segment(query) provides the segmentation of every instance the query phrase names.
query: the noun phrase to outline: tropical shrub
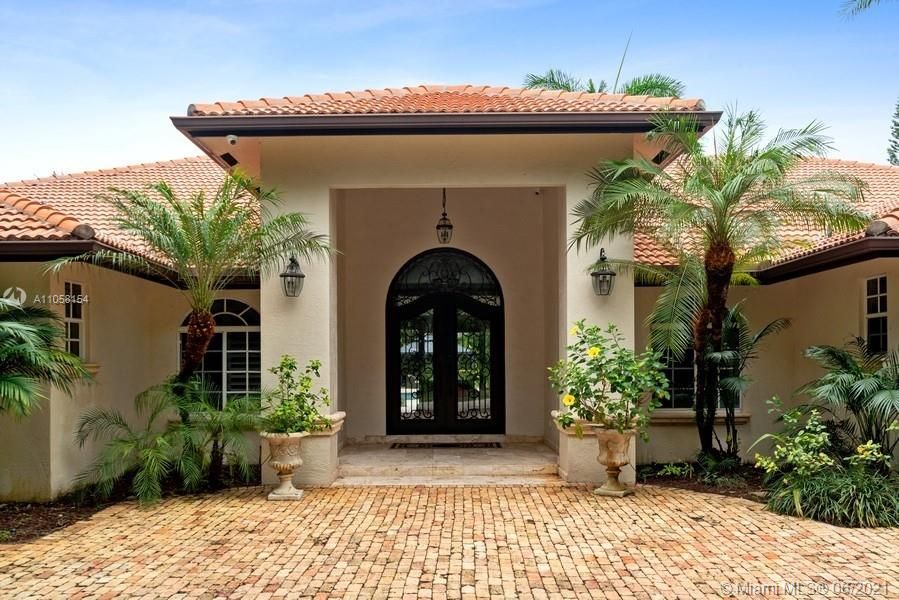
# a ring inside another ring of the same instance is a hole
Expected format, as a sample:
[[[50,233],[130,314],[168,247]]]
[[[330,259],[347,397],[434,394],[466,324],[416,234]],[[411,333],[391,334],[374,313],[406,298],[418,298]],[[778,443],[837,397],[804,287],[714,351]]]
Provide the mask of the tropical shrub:
[[[779,413],[784,424],[783,434],[765,434],[756,443],[766,440],[773,442],[773,452],[769,455],[756,455],[757,465],[766,472],[767,506],[772,512],[809,518],[837,525],[853,527],[899,526],[899,481],[895,476],[883,471],[883,466],[890,461],[877,443],[870,441],[859,445],[850,456],[835,456],[835,447],[831,444],[827,426],[817,410],[800,408],[784,411],[777,398],[771,400],[772,412]]]
[[[807,394],[816,405],[832,417],[835,429],[839,429],[853,448],[871,441],[878,445],[886,455],[892,455],[899,446],[899,352],[894,350],[885,355],[873,352],[868,347],[864,339],[856,338],[844,347],[826,346],[815,346],[806,350],[806,356],[814,360],[826,371],[824,375],[803,387],[800,392]]]
[[[43,306],[23,305],[10,299],[0,298],[0,414],[7,413],[21,417],[27,416],[45,398],[44,387],[51,384],[69,394],[76,382],[89,380],[90,376],[79,358],[60,349],[64,334],[57,315]]]
[[[136,413],[145,421],[141,427],[133,427],[119,411],[98,408],[87,412],[79,419],[75,440],[82,446],[89,440],[102,442],[103,446],[95,462],[78,476],[78,481],[92,486],[100,497],[108,497],[119,482],[130,480],[131,490],[141,503],[150,503],[160,498],[166,483],[189,491],[201,488],[204,484],[213,489],[221,487],[223,465],[225,461],[244,481],[250,478],[249,448],[245,433],[258,430],[260,422],[259,398],[230,398],[223,408],[219,407],[217,396],[196,378],[182,386],[175,379],[151,388],[135,398]],[[189,414],[189,419],[179,420],[179,414]]]
[[[310,360],[298,376],[298,361],[292,356],[284,355],[277,366],[269,369],[278,379],[277,387],[267,393],[269,409],[263,420],[263,427],[265,431],[273,433],[291,433],[323,430],[330,426],[330,420],[320,413],[318,407],[331,405],[327,389],[323,387],[316,392],[312,388],[314,378],[320,377],[321,362],[317,360]]]
[[[202,457],[194,448],[186,425],[178,420],[179,405],[170,394],[150,393],[139,395],[135,400],[135,408],[138,416],[144,418],[144,425],[133,427],[119,411],[95,408],[80,417],[76,431],[76,439],[81,448],[89,440],[104,443],[94,463],[76,477],[76,481],[90,485],[101,498],[110,496],[119,481],[130,476],[131,490],[141,503],[151,503],[161,498],[164,483],[178,476],[187,490],[197,489],[201,485],[203,477]]]
[[[549,369],[551,385],[562,395],[562,402],[565,407],[556,418],[563,428],[575,425],[577,434],[582,433],[577,418],[620,432],[635,430],[645,439],[651,413],[660,404],[659,399],[667,396],[668,382],[661,369],[660,354],[649,349],[639,354],[623,346],[624,337],[613,323],[602,329],[579,320],[570,331],[576,338],[567,348],[567,358]]]

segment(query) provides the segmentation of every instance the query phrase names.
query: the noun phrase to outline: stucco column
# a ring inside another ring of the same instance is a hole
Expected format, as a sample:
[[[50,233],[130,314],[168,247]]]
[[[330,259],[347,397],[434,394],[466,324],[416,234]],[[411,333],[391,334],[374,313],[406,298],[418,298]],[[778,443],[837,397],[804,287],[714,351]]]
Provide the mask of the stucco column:
[[[573,248],[567,252],[565,261],[564,296],[562,309],[563,321],[560,331],[560,346],[567,346],[570,327],[573,322],[583,318],[589,323],[605,327],[609,323],[616,324],[632,347],[634,340],[634,286],[631,276],[617,275],[612,294],[605,297],[596,296],[592,289],[589,268],[599,257],[600,247],[585,248]],[[604,471],[596,459],[598,451],[595,436],[586,435],[579,440],[571,429],[560,433],[559,448],[559,469],[561,477],[570,482],[602,483],[605,479]],[[566,187],[566,233],[569,241],[575,232],[572,215],[574,207],[589,194],[586,180],[570,183]],[[630,260],[633,256],[633,244],[629,237],[618,236],[613,240],[608,240],[602,245],[610,258]],[[629,484],[635,481],[635,446],[631,445],[630,451],[631,465],[623,468],[619,479]]]
[[[261,343],[264,386],[273,386],[276,378],[267,370],[277,364],[283,354],[295,356],[301,368],[310,360],[317,359],[322,362],[321,377],[315,386],[328,388],[333,402],[326,412],[338,412],[339,398],[337,387],[337,304],[336,265],[334,261],[319,260],[311,263],[301,262],[306,276],[303,289],[299,297],[289,298],[283,294],[279,275],[275,274],[261,281],[260,297],[262,330]],[[270,181],[266,178],[266,184],[281,190],[281,210],[302,212],[308,217],[314,230],[335,237],[336,220],[332,206],[330,190],[325,186],[299,186],[289,181]],[[305,438],[302,445],[303,466],[294,474],[295,484],[328,485],[335,479],[337,472],[338,428]],[[263,469],[263,483],[277,483],[277,476],[267,464]],[[268,453],[268,447],[262,449],[264,458]]]

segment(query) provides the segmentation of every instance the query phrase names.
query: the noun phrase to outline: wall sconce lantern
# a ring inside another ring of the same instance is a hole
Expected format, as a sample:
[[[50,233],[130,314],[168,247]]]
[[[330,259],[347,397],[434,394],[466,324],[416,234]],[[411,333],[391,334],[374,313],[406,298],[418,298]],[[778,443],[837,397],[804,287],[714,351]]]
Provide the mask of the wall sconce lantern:
[[[592,283],[595,294],[601,296],[609,296],[614,285],[614,281],[616,274],[614,270],[608,265],[604,248],[601,248],[600,257],[597,268],[591,272]]]
[[[446,189],[443,187],[443,208],[442,215],[436,226],[437,237],[440,244],[447,244],[451,241],[453,233],[453,224],[447,216],[446,209]]]
[[[298,297],[302,290],[304,283],[305,276],[296,258],[292,256],[284,271],[280,274],[283,291],[286,297]]]

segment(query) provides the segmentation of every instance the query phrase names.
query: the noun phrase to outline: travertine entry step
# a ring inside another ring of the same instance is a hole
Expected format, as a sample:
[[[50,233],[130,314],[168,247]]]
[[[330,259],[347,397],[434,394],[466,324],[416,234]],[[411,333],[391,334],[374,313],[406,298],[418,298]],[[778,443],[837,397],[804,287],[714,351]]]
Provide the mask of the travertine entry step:
[[[386,444],[363,444],[346,446],[340,451],[338,477],[343,478],[452,478],[467,477],[492,478],[552,477],[558,474],[557,453],[543,444],[504,443],[501,448],[393,448]]]

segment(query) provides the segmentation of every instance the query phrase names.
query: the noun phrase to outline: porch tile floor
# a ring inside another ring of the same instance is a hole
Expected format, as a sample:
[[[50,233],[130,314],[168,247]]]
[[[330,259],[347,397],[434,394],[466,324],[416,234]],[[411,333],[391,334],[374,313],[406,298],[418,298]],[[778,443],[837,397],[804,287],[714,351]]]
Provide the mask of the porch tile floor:
[[[364,444],[343,446],[339,454],[339,477],[335,485],[362,485],[483,484],[534,484],[558,482],[557,453],[542,443],[503,443],[501,448],[393,448],[388,444]]]
[[[7,598],[383,598],[552,598],[678,598],[790,596],[821,598],[899,598],[899,530],[851,530],[770,514],[751,501],[641,485],[636,495],[622,500],[597,497],[581,486],[462,487],[310,488],[301,502],[266,502],[263,488],[248,488],[207,496],[173,498],[143,510],[130,503],[117,504],[80,523],[36,541],[17,545],[0,545],[0,597]]]

